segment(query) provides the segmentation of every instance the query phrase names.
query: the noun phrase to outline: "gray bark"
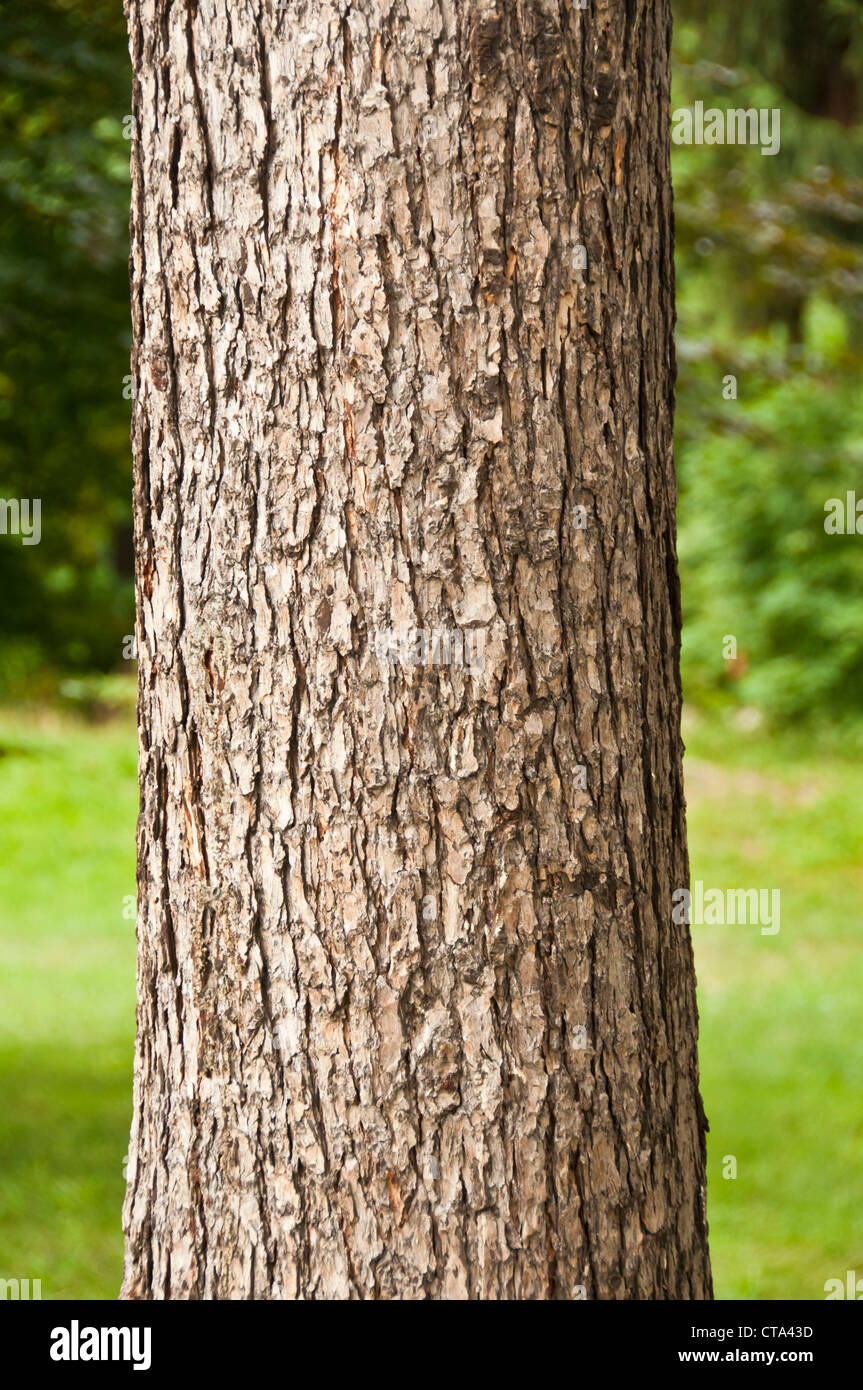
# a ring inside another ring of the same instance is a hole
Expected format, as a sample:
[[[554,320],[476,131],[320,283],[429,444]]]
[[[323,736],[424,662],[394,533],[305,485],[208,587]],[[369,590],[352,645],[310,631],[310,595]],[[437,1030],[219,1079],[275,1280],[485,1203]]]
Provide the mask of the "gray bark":
[[[698,1093],[695,984],[688,928],[672,921],[672,892],[688,883],[681,753],[673,423],[673,236],[669,157],[669,0],[595,0],[584,13],[565,0],[126,0],[134,78],[132,281],[136,394],[133,422],[140,680],[139,991],[134,1113],[125,1217],[124,1298],[710,1298],[704,1198],[704,1121]]]

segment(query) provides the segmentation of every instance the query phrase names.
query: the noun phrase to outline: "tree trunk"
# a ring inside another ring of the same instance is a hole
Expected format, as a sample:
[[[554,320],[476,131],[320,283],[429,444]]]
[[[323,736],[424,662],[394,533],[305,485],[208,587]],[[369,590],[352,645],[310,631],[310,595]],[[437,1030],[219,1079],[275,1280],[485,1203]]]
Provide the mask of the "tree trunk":
[[[126,1206],[125,1298],[696,1299],[711,1297],[705,1214],[705,1123],[698,1093],[695,984],[688,927],[672,922],[672,892],[688,883],[681,753],[673,421],[673,238],[669,154],[669,0],[474,0],[127,0],[134,82],[132,269],[136,395],[133,422],[140,678],[139,992],[134,1113]]]

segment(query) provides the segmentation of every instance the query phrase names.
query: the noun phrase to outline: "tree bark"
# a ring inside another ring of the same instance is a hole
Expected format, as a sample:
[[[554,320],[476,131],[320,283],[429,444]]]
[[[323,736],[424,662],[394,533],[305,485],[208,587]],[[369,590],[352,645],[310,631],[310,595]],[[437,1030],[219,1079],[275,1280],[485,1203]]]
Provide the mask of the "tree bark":
[[[698,1092],[695,980],[688,927],[672,922],[672,892],[688,883],[680,734],[679,617],[672,440],[674,371],[668,0],[476,0],[126,0],[135,83],[131,275],[136,393],[133,422],[140,684],[139,1005],[122,1298],[700,1299],[712,1296],[706,1236],[704,1119]]]

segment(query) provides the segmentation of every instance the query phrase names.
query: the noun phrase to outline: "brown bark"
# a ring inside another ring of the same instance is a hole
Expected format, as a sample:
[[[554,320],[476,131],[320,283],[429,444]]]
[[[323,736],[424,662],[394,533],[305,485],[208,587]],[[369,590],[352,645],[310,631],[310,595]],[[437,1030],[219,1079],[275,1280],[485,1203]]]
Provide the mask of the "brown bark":
[[[673,461],[673,244],[669,154],[669,0],[598,0],[582,13],[568,0],[127,0],[134,83],[132,270],[140,684],[139,995],[134,1115],[126,1212],[125,1298],[710,1298],[704,1203],[704,1124],[698,1092],[695,987],[688,928],[672,922],[672,892],[688,882],[681,758]],[[440,642],[424,666],[415,631]]]

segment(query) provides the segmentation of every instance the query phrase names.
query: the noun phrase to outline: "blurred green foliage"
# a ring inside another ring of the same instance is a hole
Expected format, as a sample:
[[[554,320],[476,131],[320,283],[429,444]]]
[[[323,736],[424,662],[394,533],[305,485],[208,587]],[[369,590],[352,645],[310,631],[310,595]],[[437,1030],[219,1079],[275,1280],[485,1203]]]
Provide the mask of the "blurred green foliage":
[[[131,631],[133,604],[130,578],[121,574],[116,555],[130,514],[129,402],[123,398],[124,376],[129,373],[128,247],[129,147],[123,136],[123,118],[129,107],[130,76],[122,7],[118,0],[3,0],[0,4],[0,497],[42,498],[42,541],[27,548],[16,538],[0,535],[0,693],[50,690],[52,673],[107,669],[117,662],[124,634]]]
[[[673,105],[781,110],[781,150],[771,158],[754,146],[673,146],[677,236],[679,541],[684,610],[684,689],[690,700],[754,707],[772,721],[832,724],[859,719],[863,689],[863,536],[825,533],[825,502],[852,490],[863,501],[863,136],[858,120],[863,79],[863,10],[858,4],[730,3],[721,8],[682,0],[676,7]],[[722,657],[725,637],[737,638],[737,660]]]
[[[755,707],[773,723],[858,720],[863,682],[863,536],[829,536],[824,531],[824,503],[863,486],[863,7],[855,0],[727,0],[722,8],[697,0],[675,0],[673,106],[780,108],[781,150],[774,158],[742,146],[673,147],[678,247],[678,455],[686,694],[696,702]],[[132,628],[131,579],[121,557],[130,514],[129,400],[123,397],[129,346],[127,257],[128,149],[123,127],[130,100],[125,30],[120,0],[0,0],[0,495],[43,498],[43,543],[32,548],[0,536],[0,695],[75,690],[74,680],[120,667],[123,638]],[[739,643],[736,661],[722,656],[728,634]],[[736,377],[736,398],[726,399],[723,382]]]

